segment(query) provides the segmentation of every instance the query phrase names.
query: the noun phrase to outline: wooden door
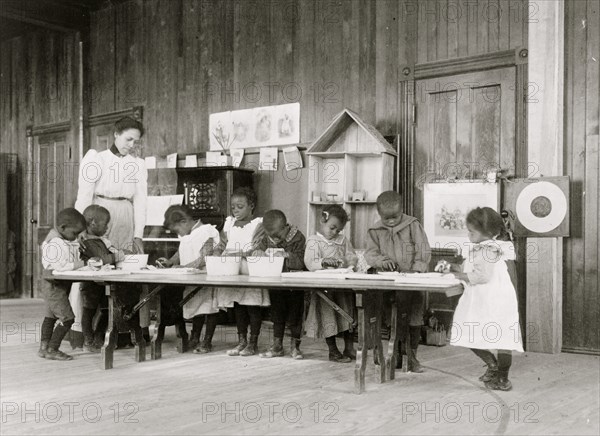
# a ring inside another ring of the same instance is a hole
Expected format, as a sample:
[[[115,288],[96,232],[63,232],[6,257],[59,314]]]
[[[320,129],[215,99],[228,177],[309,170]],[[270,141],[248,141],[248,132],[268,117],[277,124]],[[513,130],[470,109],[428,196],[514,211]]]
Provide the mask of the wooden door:
[[[8,259],[9,256],[8,251],[8,226],[9,222],[8,215],[8,172],[4,154],[0,154],[0,296],[8,292],[8,268],[9,270]]]
[[[506,170],[506,175],[514,175],[515,169],[515,67],[511,67],[479,72],[416,81],[415,87],[416,121],[414,209],[415,216],[422,220],[423,211],[422,182],[436,180],[441,181],[448,178],[471,179],[481,178],[488,170],[499,168]]]
[[[414,179],[413,198],[414,215],[423,221],[423,182],[442,181],[448,179],[482,179],[488,171],[500,169],[505,170],[504,175],[515,176],[516,150],[516,102],[515,98],[516,80],[515,66],[478,72],[421,80],[415,83],[416,124],[415,129]],[[524,270],[519,270],[521,280],[517,287],[522,330],[526,322],[525,313],[526,291],[523,281]],[[433,295],[428,303],[434,305],[441,302]],[[522,252],[517,244],[517,251],[522,258]]]
[[[39,297],[39,281],[41,270],[41,252],[40,247],[48,233],[55,225],[56,214],[64,208],[73,206],[72,193],[73,189],[71,187],[77,183],[77,171],[71,161],[70,150],[67,141],[67,133],[56,134],[34,137],[34,160],[33,164],[34,174],[32,187],[33,211],[32,247],[34,248],[33,261],[33,291],[34,297]]]

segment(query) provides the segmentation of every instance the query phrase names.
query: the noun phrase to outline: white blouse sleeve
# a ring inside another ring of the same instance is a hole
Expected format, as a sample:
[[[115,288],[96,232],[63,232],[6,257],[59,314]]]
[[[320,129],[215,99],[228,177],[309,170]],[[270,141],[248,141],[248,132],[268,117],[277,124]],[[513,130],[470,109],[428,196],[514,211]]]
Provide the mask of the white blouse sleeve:
[[[80,164],[78,183],[78,192],[76,201],[74,206],[81,214],[90,205],[92,204],[96,186],[102,175],[102,164],[99,160],[98,152],[94,149],[90,149],[83,158]]]
[[[134,238],[142,238],[144,230],[146,219],[147,195],[147,184],[148,172],[143,159],[136,159],[136,164],[139,165],[140,171],[138,171],[134,195],[133,194],[134,217]]]
[[[212,225],[210,225],[210,228],[208,232],[209,236],[209,237],[213,239],[213,246],[216,247],[220,242],[220,235],[216,228],[216,226]]]
[[[229,232],[235,221],[234,217],[232,216],[227,216],[222,230],[226,237],[229,238]]]

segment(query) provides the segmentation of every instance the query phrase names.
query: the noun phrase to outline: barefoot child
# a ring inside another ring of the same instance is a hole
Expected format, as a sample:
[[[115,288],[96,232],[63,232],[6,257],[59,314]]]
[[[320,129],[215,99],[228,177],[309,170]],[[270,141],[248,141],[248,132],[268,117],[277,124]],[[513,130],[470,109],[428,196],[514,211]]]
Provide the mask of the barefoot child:
[[[512,350],[523,352],[522,341],[520,335],[519,317],[516,292],[508,272],[506,261],[515,260],[515,251],[512,242],[507,241],[503,220],[497,212],[488,207],[474,209],[468,213],[466,220],[469,240],[474,244],[471,257],[474,271],[466,273],[453,273],[458,278],[464,280],[467,284],[455,310],[452,328],[451,345],[469,347],[487,366],[487,371],[479,378],[489,389],[507,391],[513,387],[507,376],[512,363]],[[498,350],[496,357],[490,350]]]
[[[286,321],[290,329],[291,335],[290,353],[292,358],[299,360],[304,358],[299,348],[301,340],[304,305],[304,293],[297,290],[289,290],[280,289],[270,291],[271,309],[271,315],[273,323],[274,337],[274,343],[267,352],[261,353],[259,357],[268,358],[284,356],[283,340]],[[270,210],[264,214],[263,223],[265,234],[254,253],[255,257],[268,255],[269,250],[280,249],[284,251],[274,251],[273,256],[285,256],[283,271],[298,270],[304,270],[305,237],[296,226],[290,226],[284,213],[279,210]]]
[[[49,232],[41,246],[41,260],[44,271],[42,276],[51,278],[53,270],[58,271],[68,271],[77,269],[85,265],[79,258],[79,245],[76,240],[78,235],[87,228],[85,218],[75,208],[68,208],[60,211],[56,218],[56,227]],[[46,313],[41,328],[41,337],[40,348],[38,352],[39,357],[51,360],[72,360],[73,357],[59,350],[61,342],[74,322],[75,316],[69,301],[68,296],[71,286],[71,282],[62,282],[41,280],[42,295],[46,305]]]
[[[315,235],[309,237],[307,241],[304,262],[309,271],[314,271],[329,268],[339,268],[356,267],[358,259],[350,241],[344,235],[340,234],[349,219],[345,210],[339,205],[334,205],[324,207],[319,222],[319,232]],[[353,336],[350,332],[351,324],[340,315],[317,295],[312,293],[306,323],[306,332],[308,337],[319,338],[325,337],[329,350],[329,360],[340,363],[347,363],[356,358],[356,354],[353,350]],[[354,294],[345,292],[327,291],[328,297],[347,313],[353,316],[355,309]],[[336,335],[343,332],[345,347],[343,353],[337,348]]]
[[[169,260],[162,258],[157,261],[163,266],[171,266],[179,264],[186,267],[201,268],[205,266],[207,255],[211,255],[215,246],[220,242],[219,233],[213,225],[204,224],[199,220],[193,220],[191,212],[187,206],[175,205],[169,207],[165,213],[164,226],[179,236],[180,242],[177,254]],[[204,288],[190,299],[183,307],[183,318],[193,320],[193,326],[190,341],[190,346],[195,354],[204,354],[212,351],[212,340],[217,324],[217,314],[219,310],[214,304],[214,290]],[[189,285],[184,291],[184,298],[197,287]],[[200,336],[205,319],[206,325],[204,339],[200,344]]]

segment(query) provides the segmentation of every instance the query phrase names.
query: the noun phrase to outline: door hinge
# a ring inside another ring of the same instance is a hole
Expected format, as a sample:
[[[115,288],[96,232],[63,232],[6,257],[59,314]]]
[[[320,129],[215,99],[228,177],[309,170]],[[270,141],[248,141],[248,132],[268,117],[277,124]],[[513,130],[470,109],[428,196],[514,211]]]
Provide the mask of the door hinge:
[[[417,112],[416,111],[416,106],[414,103],[412,106],[412,124],[415,125],[416,125]]]

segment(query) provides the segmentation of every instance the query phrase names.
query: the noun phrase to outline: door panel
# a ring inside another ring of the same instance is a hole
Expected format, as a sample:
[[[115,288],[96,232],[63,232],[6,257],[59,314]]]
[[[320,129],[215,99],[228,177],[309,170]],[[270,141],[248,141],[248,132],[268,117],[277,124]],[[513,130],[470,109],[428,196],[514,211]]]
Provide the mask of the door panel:
[[[422,183],[426,181],[452,179],[481,179],[488,170],[500,168],[505,170],[507,175],[514,175],[515,169],[515,68],[511,67],[479,72],[417,81],[415,90],[416,120],[414,214],[422,220]]]
[[[33,233],[33,246],[34,250],[33,263],[33,289],[34,297],[39,297],[39,279],[41,271],[41,253],[40,246],[49,232],[55,225],[56,214],[65,207],[65,198],[72,180],[69,176],[71,167],[68,154],[67,136],[65,134],[34,137],[34,166],[35,170],[33,190],[33,201],[34,219],[37,223]]]

